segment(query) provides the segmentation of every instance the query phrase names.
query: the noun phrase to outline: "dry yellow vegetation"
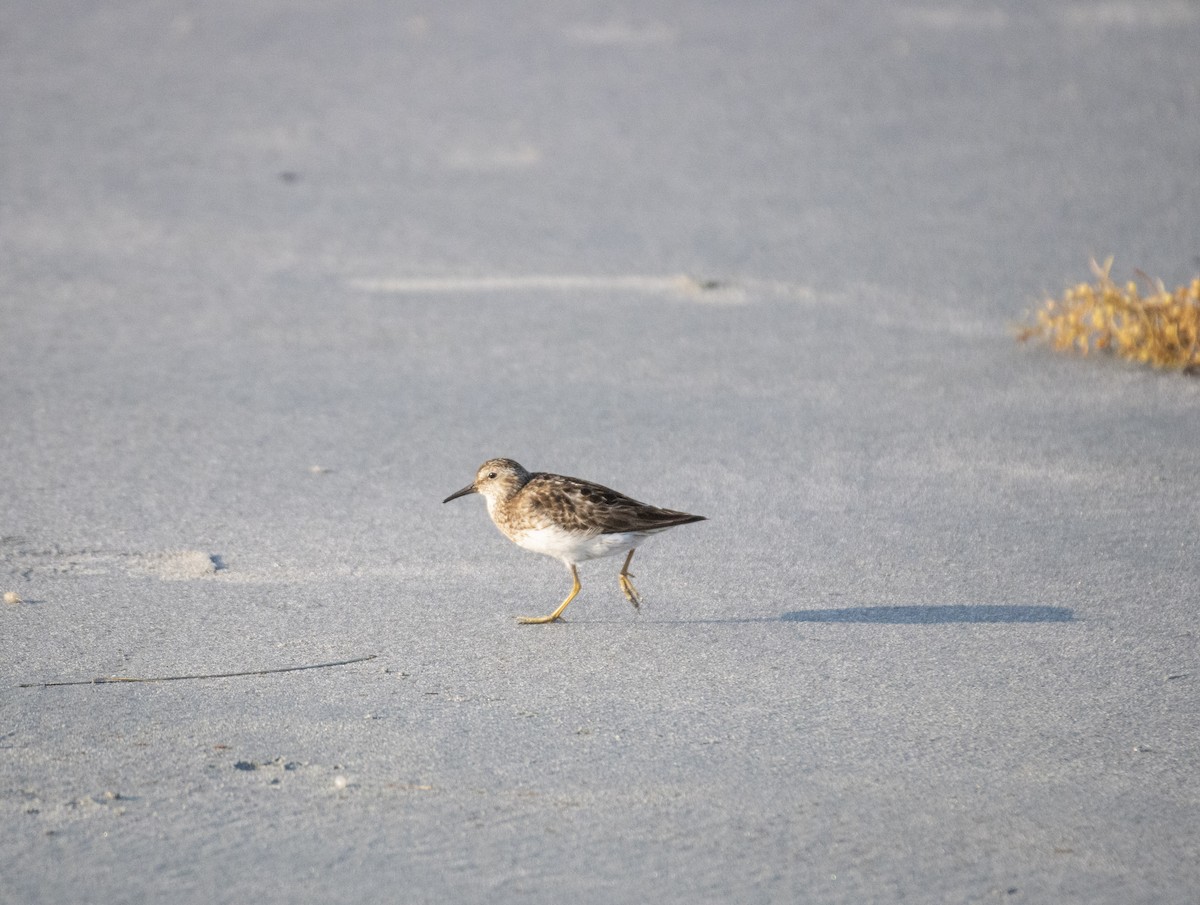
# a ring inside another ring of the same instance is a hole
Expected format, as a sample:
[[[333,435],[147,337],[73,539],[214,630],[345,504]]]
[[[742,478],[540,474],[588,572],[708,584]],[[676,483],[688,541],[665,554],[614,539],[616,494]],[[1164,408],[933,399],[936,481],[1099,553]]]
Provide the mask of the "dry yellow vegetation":
[[[1085,355],[1094,350],[1111,352],[1131,360],[1190,373],[1200,372],[1200,276],[1168,293],[1161,280],[1145,278],[1150,287],[1147,295],[1142,297],[1135,282],[1120,286],[1109,277],[1113,259],[1109,257],[1102,266],[1093,260],[1090,265],[1097,280],[1093,283],[1081,283],[1067,290],[1061,299],[1050,299],[1034,314],[1034,322],[1019,329],[1018,339],[1044,338],[1059,351],[1076,351]]]

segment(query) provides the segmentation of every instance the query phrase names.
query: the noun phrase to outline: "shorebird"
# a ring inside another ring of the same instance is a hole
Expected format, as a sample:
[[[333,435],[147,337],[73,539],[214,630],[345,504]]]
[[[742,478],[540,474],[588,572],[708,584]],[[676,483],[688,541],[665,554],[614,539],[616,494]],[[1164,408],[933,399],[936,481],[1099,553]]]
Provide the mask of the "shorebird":
[[[622,592],[636,609],[642,602],[628,569],[637,546],[649,536],[675,526],[701,521],[706,517],[647,505],[596,483],[552,473],[531,473],[512,459],[496,458],[481,464],[472,483],[447,497],[444,503],[472,493],[484,495],[490,517],[502,533],[520,547],[561,560],[569,569],[574,583],[569,594],[553,613],[540,617],[522,617],[518,621],[523,624],[542,624],[557,621],[581,589],[576,564],[593,559],[623,553],[627,554],[618,578]]]

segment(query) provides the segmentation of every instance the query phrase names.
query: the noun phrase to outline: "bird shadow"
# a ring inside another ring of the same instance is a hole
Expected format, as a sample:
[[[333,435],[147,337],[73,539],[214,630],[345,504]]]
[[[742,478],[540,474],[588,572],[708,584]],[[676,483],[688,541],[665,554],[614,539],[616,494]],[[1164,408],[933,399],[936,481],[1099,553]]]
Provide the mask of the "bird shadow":
[[[958,604],[937,605],[861,606],[825,609],[785,611],[779,618],[785,622],[892,624],[1010,623],[1076,622],[1072,608],[1045,605]]]

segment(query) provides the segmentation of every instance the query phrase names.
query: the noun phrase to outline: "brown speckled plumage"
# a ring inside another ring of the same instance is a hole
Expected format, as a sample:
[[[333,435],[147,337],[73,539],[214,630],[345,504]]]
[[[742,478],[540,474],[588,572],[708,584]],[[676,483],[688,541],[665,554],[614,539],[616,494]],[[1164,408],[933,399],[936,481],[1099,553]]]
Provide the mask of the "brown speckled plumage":
[[[652,506],[642,503],[604,486],[572,477],[540,472],[530,475],[529,480],[499,508],[515,523],[528,524],[532,527],[545,527],[548,521],[568,530],[590,533],[608,533],[654,531],[701,520],[705,517]]]
[[[471,484],[448,497],[445,502],[476,491],[486,497],[489,513],[501,532],[522,547],[560,559],[570,569],[575,584],[571,594],[551,616],[521,620],[527,622],[554,622],[579,590],[576,563],[603,556],[628,553],[619,577],[622,591],[636,608],[641,598],[629,579],[628,566],[637,545],[649,535],[680,525],[701,521],[706,517],[644,504],[603,485],[571,477],[548,473],[531,473],[511,459],[497,458],[483,463]]]

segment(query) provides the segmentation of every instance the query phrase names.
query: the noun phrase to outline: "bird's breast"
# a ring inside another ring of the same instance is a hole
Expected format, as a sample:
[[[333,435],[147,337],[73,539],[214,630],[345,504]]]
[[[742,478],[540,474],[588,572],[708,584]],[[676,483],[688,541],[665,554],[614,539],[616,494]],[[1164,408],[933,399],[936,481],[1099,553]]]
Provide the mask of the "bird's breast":
[[[635,533],[619,533],[607,534],[574,532],[555,526],[510,532],[501,528],[507,536],[522,548],[558,559],[569,564],[626,552],[637,546],[646,535]]]

